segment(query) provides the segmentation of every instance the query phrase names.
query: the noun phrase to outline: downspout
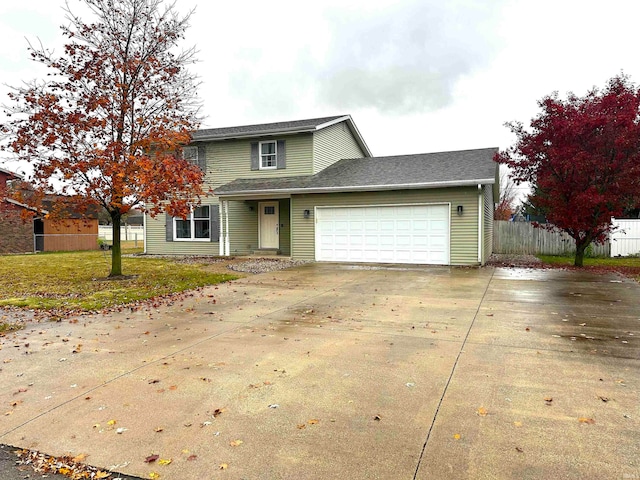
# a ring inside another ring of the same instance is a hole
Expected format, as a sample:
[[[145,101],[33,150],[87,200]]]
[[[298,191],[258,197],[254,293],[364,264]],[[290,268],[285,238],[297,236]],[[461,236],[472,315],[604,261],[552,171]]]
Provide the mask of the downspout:
[[[483,258],[482,245],[483,229],[484,225],[483,218],[483,196],[482,185],[478,183],[478,193],[479,191],[478,200],[478,264],[483,265],[484,263]]]

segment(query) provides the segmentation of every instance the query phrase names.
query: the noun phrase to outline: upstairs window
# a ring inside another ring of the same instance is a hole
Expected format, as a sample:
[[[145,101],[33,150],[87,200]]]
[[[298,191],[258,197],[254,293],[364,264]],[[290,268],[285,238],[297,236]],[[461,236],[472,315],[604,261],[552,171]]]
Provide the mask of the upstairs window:
[[[260,169],[277,169],[277,141],[266,141],[264,142],[260,142],[259,146],[260,156]]]
[[[198,165],[198,147],[196,146],[188,146],[183,148],[182,153],[183,159],[195,165]]]
[[[202,145],[188,146],[183,147],[182,151],[182,155],[183,159],[197,166],[204,172],[206,172],[206,146],[201,144]]]
[[[174,241],[210,241],[210,213],[209,206],[199,206],[192,209],[191,213],[186,219],[174,218]]]

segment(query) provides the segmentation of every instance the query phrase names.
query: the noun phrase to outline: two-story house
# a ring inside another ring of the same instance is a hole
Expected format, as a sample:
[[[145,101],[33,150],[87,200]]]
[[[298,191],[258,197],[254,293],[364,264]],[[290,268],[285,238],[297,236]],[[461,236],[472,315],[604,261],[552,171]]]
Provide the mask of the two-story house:
[[[346,115],[298,121],[201,130],[194,133],[192,142],[183,153],[205,169],[205,183],[215,192],[185,219],[161,215],[155,218],[145,217],[145,252],[151,254],[220,255],[224,256],[269,253],[277,253],[297,259],[356,262],[472,265],[483,264],[491,253],[494,199],[497,195],[497,166],[492,159],[496,148],[427,154],[373,157],[351,117]]]

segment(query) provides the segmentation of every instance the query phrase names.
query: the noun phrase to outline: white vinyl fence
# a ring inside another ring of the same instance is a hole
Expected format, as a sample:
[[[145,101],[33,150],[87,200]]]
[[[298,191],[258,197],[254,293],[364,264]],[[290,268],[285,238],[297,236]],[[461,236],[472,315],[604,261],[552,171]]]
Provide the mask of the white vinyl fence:
[[[640,255],[640,219],[612,219],[613,224],[618,228],[610,235],[611,251],[611,257],[622,256]]]
[[[143,226],[122,226],[120,231],[121,237],[121,241],[133,241],[137,244],[143,242],[144,238],[144,230]],[[113,240],[112,229],[112,225],[100,225],[98,230],[98,237],[103,240],[110,242]]]

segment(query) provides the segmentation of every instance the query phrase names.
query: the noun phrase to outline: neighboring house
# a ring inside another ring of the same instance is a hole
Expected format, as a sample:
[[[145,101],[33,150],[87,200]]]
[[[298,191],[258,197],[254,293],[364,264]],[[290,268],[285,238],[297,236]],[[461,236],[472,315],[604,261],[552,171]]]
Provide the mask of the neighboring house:
[[[160,215],[155,219],[145,218],[145,252],[152,254],[170,254],[237,255],[277,253],[299,259],[326,261],[460,265],[482,265],[491,253],[494,203],[498,190],[497,165],[492,159],[497,148],[427,154],[373,157],[351,117],[347,115],[299,121],[201,130],[194,133],[192,142],[185,150],[185,158],[191,158],[205,170],[205,184],[215,192],[185,219]]]
[[[0,254],[13,253],[26,253],[44,251],[60,251],[93,250],[98,249],[98,217],[85,219],[70,212],[66,217],[55,222],[47,217],[48,211],[44,210],[38,212],[29,206],[7,197],[10,180],[22,181],[21,176],[0,168]],[[45,200],[50,204],[56,201],[56,196],[50,196]],[[23,215],[24,211],[30,211],[28,216]]]

